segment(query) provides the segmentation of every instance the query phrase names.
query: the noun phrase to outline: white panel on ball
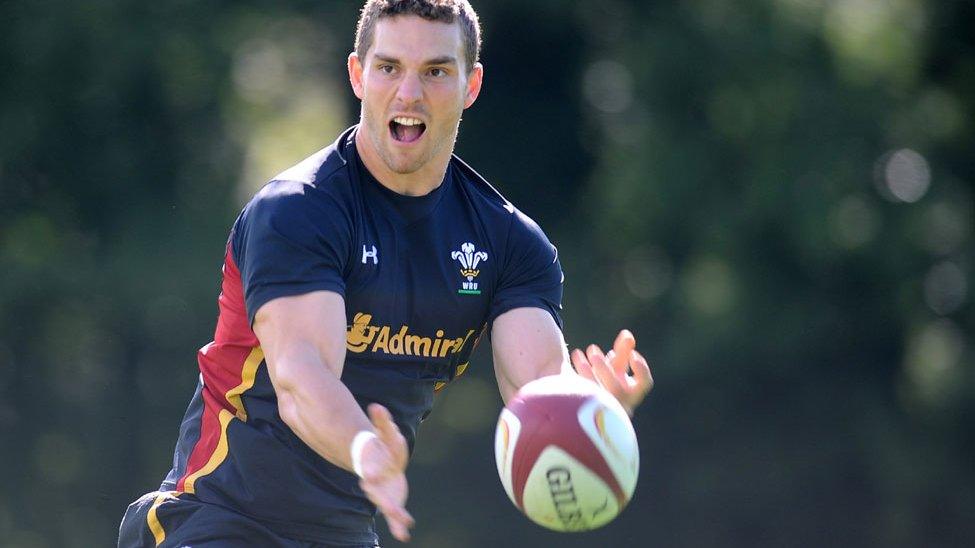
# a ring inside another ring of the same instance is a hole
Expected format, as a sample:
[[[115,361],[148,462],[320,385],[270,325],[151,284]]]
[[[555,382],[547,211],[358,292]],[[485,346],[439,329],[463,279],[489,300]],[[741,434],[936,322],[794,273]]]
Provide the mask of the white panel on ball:
[[[556,446],[550,446],[541,453],[528,477],[523,500],[525,514],[538,524],[553,530],[567,532],[588,530],[598,528],[612,520],[620,511],[613,490],[600,478],[566,452]]]
[[[635,489],[639,471],[639,449],[635,432],[622,406],[607,392],[585,402],[579,409],[578,418],[582,427],[599,451],[615,476],[627,498],[631,497]],[[598,426],[602,424],[602,433]]]
[[[518,417],[506,409],[502,409],[496,429],[495,438],[495,448],[496,464],[503,487],[511,500],[515,502],[511,472],[514,449],[522,428]]]

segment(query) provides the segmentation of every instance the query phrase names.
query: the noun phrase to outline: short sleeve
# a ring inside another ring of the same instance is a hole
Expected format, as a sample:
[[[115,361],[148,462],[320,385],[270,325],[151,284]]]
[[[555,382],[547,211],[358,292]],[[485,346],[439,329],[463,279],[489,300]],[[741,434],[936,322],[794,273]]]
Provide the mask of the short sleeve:
[[[330,290],[344,295],[345,285],[343,274],[348,263],[352,236],[352,224],[348,213],[335,199],[316,188],[303,183],[287,181],[274,181],[265,186],[244,209],[237,221],[231,239],[234,258],[240,271],[248,317],[251,325],[259,308],[274,298],[298,295],[319,290]]]
[[[560,315],[563,286],[563,275],[556,248],[548,239],[542,230],[532,219],[515,209],[504,252],[504,262],[495,294],[491,305],[488,325],[491,326],[497,317],[510,310],[523,307],[531,307],[540,308],[549,312],[561,329],[562,323]]]

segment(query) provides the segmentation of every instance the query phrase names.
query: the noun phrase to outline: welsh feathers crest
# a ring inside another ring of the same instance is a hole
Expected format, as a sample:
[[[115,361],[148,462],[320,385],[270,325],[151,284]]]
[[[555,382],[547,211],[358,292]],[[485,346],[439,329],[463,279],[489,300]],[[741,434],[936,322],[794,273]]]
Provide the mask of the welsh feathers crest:
[[[479,274],[478,264],[483,261],[488,261],[488,253],[481,251],[475,251],[474,243],[466,242],[461,245],[461,251],[452,251],[451,258],[460,262],[461,267],[460,272],[466,279],[462,284],[462,288],[457,292],[461,294],[479,294],[478,285],[474,280]]]

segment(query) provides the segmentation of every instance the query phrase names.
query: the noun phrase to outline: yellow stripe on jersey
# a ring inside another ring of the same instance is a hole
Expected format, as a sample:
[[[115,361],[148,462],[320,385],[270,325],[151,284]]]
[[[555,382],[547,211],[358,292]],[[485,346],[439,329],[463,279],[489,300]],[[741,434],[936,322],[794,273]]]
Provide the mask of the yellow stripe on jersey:
[[[247,414],[241,399],[242,394],[254,386],[256,377],[256,373],[260,364],[264,358],[262,348],[260,346],[253,348],[243,365],[241,375],[241,383],[227,392],[226,397],[227,401],[235,408],[235,416],[243,421],[247,422]]]
[[[192,494],[195,494],[195,481],[199,478],[212,472],[222,463],[228,453],[227,429],[230,422],[236,415],[225,409],[220,409],[219,420],[221,427],[220,437],[217,446],[208,461],[202,468],[185,479],[184,486],[184,492]]]
[[[228,425],[232,419],[237,418],[243,421],[247,421],[247,414],[242,401],[242,395],[254,385],[258,368],[264,357],[261,346],[257,346],[252,349],[242,366],[240,383],[225,393],[225,398],[234,407],[234,413],[224,408],[219,411],[220,437],[216,447],[204,466],[186,478],[183,485],[183,492],[195,494],[195,481],[200,478],[213,472],[223,461],[229,452],[228,433]]]
[[[153,535],[157,547],[165,540],[166,534],[164,529],[157,515],[157,509],[165,500],[174,498],[176,491],[169,491],[167,492],[161,492],[155,499],[147,514],[147,520],[148,526]]]
[[[455,379],[464,373],[470,362],[465,362],[457,367],[456,373],[454,377]],[[436,392],[438,392],[445,387],[449,383],[446,381],[439,381],[435,383],[434,390]]]

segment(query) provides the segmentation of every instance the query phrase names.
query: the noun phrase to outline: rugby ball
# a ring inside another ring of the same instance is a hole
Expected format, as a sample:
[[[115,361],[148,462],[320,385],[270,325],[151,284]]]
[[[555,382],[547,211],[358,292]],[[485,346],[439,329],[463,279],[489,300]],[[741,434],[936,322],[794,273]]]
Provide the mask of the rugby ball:
[[[601,527],[615,518],[630,500],[636,485],[639,466],[639,451],[634,429],[624,409],[614,397],[596,384],[575,374],[561,374],[541,378],[524,385],[501,412],[496,429],[495,450],[497,469],[504,489],[515,506],[534,522],[552,530],[567,532],[584,531]]]

